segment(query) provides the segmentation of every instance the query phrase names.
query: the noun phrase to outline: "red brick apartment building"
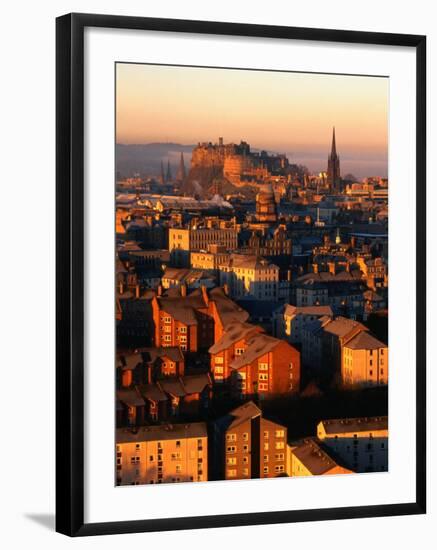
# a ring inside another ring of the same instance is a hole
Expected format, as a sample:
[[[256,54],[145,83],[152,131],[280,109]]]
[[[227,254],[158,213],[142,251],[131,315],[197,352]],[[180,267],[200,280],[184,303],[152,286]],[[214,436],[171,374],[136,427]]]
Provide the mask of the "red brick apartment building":
[[[184,286],[167,291],[166,295],[156,296],[152,299],[152,304],[155,339],[155,345],[164,347],[179,346],[182,351],[195,352],[208,349],[222,334],[229,323],[236,320],[245,321],[248,317],[248,313],[228,298],[222,288],[215,288],[209,291],[204,287],[187,294]]]
[[[239,407],[217,421],[214,426],[212,462],[212,475],[218,479],[245,479],[270,478],[285,475],[287,462],[287,428],[262,417],[262,411],[251,401]]]
[[[209,350],[211,357],[211,371],[216,384],[227,383],[233,396],[242,398],[255,394],[264,396],[298,392],[300,382],[300,352],[287,342],[270,336],[264,333],[260,327],[246,323],[233,322],[229,324],[222,336]]]

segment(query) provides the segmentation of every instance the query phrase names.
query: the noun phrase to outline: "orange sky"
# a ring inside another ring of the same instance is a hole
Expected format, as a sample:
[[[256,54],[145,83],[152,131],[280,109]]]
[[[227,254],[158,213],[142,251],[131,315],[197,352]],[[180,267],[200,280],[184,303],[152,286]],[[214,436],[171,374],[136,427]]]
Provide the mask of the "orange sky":
[[[248,141],[252,147],[290,154],[293,162],[302,162],[315,165],[325,159],[330,143],[333,124],[335,125],[340,156],[345,162],[376,164],[381,175],[386,175],[387,163],[389,81],[385,78],[241,70],[215,69],[127,64],[117,64],[117,143],[175,142],[183,144],[192,144],[201,141],[215,141],[222,135],[225,142],[238,142],[242,139]]]

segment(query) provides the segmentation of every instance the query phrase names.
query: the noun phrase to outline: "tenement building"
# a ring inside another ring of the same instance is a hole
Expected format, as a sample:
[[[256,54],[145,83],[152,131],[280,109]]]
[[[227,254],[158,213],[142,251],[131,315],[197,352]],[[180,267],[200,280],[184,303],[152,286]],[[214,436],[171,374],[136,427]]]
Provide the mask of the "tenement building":
[[[317,437],[330,454],[337,457],[346,467],[358,473],[384,471],[388,471],[388,419],[386,415],[382,417],[334,419],[321,421],[317,427]]]
[[[242,399],[257,394],[261,399],[281,394],[295,393],[299,391],[300,377],[300,353],[286,341],[267,335],[259,327],[245,323],[230,323],[222,336],[209,350],[211,357],[211,369],[215,383],[228,383],[232,396]]]
[[[227,285],[232,298],[237,299],[247,298],[261,300],[277,301],[279,294],[279,267],[269,261],[257,256],[240,254],[233,254],[219,263],[219,269],[220,285]]]
[[[213,465],[214,477],[220,479],[228,479],[269,478],[285,475],[286,465],[287,429],[281,425],[264,418],[261,411],[251,400],[215,422],[214,427],[213,444],[214,452]]]
[[[189,482],[208,481],[207,445],[208,441],[206,424],[202,422],[187,424],[169,424],[161,426],[147,426],[134,429],[117,429],[116,436],[116,448],[117,458],[116,481],[117,485],[132,485],[177,482]]]
[[[289,467],[288,476],[294,476],[332,475],[352,473],[352,471],[338,464],[329,454],[325,452],[314,438],[307,438],[298,445],[290,449]]]
[[[188,267],[189,265],[191,252],[206,251],[209,245],[215,244],[223,246],[227,250],[233,250],[237,249],[238,232],[235,227],[223,228],[210,228],[206,227],[196,228],[191,227],[189,228],[169,228],[169,250],[171,254],[172,261],[177,265]]]

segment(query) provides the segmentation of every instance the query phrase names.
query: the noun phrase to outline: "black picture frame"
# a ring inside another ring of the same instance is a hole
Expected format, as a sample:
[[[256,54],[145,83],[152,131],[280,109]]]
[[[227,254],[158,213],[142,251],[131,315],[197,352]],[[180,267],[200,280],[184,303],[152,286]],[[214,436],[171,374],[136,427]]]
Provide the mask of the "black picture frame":
[[[426,351],[426,315],[425,311],[426,287],[426,210],[425,206],[426,150],[426,36],[229,23],[87,14],[68,14],[56,19],[56,122],[57,144],[56,153],[57,207],[56,268],[57,272],[56,305],[56,376],[56,531],[71,536],[78,536],[252,525],[418,514],[426,512],[426,376],[425,371]],[[417,62],[416,85],[416,182],[417,204],[416,209],[417,280],[416,342],[416,498],[414,502],[392,504],[305,510],[252,513],[84,524],[84,258],[84,31],[86,27],[147,30],[234,36],[309,40],[314,41],[387,45],[415,48]]]

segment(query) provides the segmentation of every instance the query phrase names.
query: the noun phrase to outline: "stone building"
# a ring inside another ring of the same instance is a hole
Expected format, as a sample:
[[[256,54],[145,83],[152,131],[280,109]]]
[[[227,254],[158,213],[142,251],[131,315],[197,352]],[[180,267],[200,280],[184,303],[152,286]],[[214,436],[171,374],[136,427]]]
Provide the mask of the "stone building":
[[[344,466],[356,472],[369,472],[388,471],[388,419],[386,415],[381,417],[334,419],[321,421],[317,427],[317,436],[319,440],[329,453],[338,458]]]
[[[278,219],[277,208],[276,202],[273,190],[271,184],[263,184],[260,188],[259,192],[256,196],[256,218],[258,222],[271,224],[276,223]]]
[[[187,424],[169,424],[161,426],[145,426],[134,430],[121,428],[116,430],[116,485],[138,485],[143,484],[208,481],[208,460],[207,449],[208,441],[206,424],[202,422]]]
[[[277,477],[286,473],[287,428],[281,425],[264,418],[261,411],[251,400],[216,421],[214,425],[214,433],[212,445],[214,450],[213,466],[216,479],[251,479]]]

